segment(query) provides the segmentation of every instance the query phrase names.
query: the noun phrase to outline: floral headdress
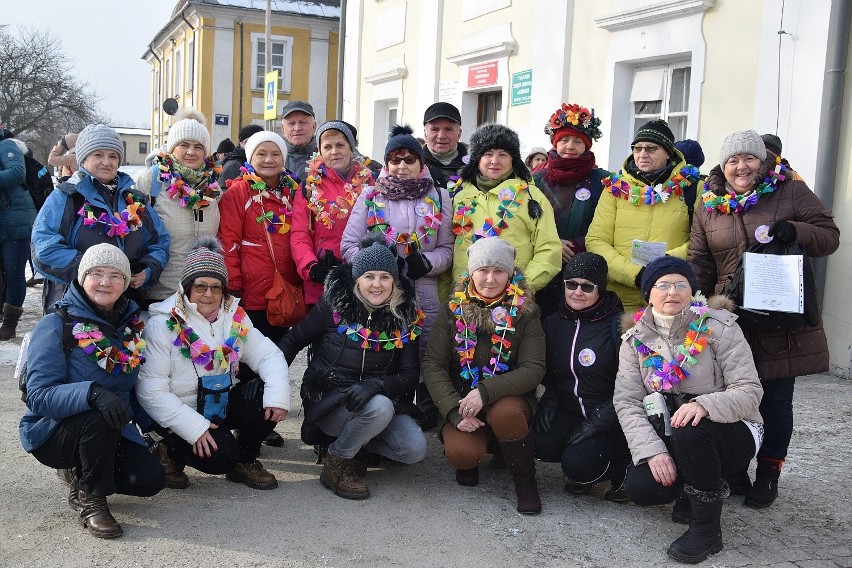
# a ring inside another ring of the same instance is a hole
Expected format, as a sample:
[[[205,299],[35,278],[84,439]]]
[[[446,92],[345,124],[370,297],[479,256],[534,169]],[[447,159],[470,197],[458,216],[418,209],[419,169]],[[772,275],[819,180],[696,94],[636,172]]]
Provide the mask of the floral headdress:
[[[602,137],[602,133],[600,129],[601,120],[594,113],[594,109],[590,110],[577,104],[570,104],[562,103],[561,107],[554,112],[543,130],[551,139],[557,131],[564,128],[569,128],[579,131],[591,140],[596,141]]]

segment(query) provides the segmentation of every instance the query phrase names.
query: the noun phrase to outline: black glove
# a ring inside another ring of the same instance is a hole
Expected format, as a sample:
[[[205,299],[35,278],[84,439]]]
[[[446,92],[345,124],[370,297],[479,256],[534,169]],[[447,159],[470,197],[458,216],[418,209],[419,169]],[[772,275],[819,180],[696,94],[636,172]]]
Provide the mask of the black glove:
[[[90,389],[88,397],[88,403],[94,408],[100,411],[108,425],[116,430],[120,430],[129,420],[127,407],[123,401],[114,393],[104,388],[98,383],[93,383]]]
[[[262,393],[264,384],[260,377],[257,377],[246,382],[242,389],[242,396],[245,401],[253,400]]]
[[[383,380],[379,378],[369,378],[363,380],[356,384],[348,388],[345,404],[348,411],[355,412],[359,410],[374,396],[382,393],[385,388],[385,384]]]
[[[568,444],[573,445],[590,438],[597,434],[599,431],[598,429],[591,420],[584,420],[581,424],[577,426],[568,438]]]
[[[641,290],[641,281],[644,274],[645,269],[644,265],[640,270],[635,279],[634,282],[636,288]]]
[[[558,403],[553,397],[543,397],[539,402],[534,422],[535,431],[539,433],[548,433],[551,428],[553,420],[557,413]]]
[[[786,244],[795,243],[797,234],[795,226],[789,221],[785,220],[776,220],[769,229],[768,235],[782,243]]]
[[[324,284],[326,278],[330,272],[331,268],[323,265],[318,262],[312,264],[309,269],[309,279],[313,282]]]
[[[416,280],[428,274],[432,269],[432,263],[419,250],[415,250],[404,259],[408,266],[407,275],[411,280]]]

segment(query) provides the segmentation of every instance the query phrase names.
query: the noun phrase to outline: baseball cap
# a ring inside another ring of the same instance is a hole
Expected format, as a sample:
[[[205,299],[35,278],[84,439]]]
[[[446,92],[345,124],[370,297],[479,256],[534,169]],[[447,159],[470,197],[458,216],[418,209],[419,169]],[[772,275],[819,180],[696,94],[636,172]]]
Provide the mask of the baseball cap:
[[[438,102],[429,106],[426,110],[424,116],[424,124],[428,123],[440,118],[445,118],[461,124],[461,118],[459,110],[452,104],[445,102]]]
[[[293,112],[301,112],[309,115],[315,118],[315,113],[311,104],[305,101],[289,101],[282,109],[281,120]]]

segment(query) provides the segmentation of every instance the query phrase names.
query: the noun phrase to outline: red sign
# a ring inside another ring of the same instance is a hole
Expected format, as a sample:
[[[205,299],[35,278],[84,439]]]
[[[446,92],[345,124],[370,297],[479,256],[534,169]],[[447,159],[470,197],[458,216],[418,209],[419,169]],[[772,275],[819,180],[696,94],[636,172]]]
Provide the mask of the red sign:
[[[497,61],[492,61],[484,63],[469,66],[468,74],[468,88],[497,85]]]

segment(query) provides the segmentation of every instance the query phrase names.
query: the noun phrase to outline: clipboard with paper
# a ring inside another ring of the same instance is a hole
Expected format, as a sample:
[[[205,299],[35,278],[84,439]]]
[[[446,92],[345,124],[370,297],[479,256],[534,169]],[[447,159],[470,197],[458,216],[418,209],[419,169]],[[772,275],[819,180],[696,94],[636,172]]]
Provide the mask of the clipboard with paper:
[[[783,255],[746,252],[744,258],[744,269],[743,308],[751,310],[782,312],[804,314],[805,293],[804,288],[804,255]]]

